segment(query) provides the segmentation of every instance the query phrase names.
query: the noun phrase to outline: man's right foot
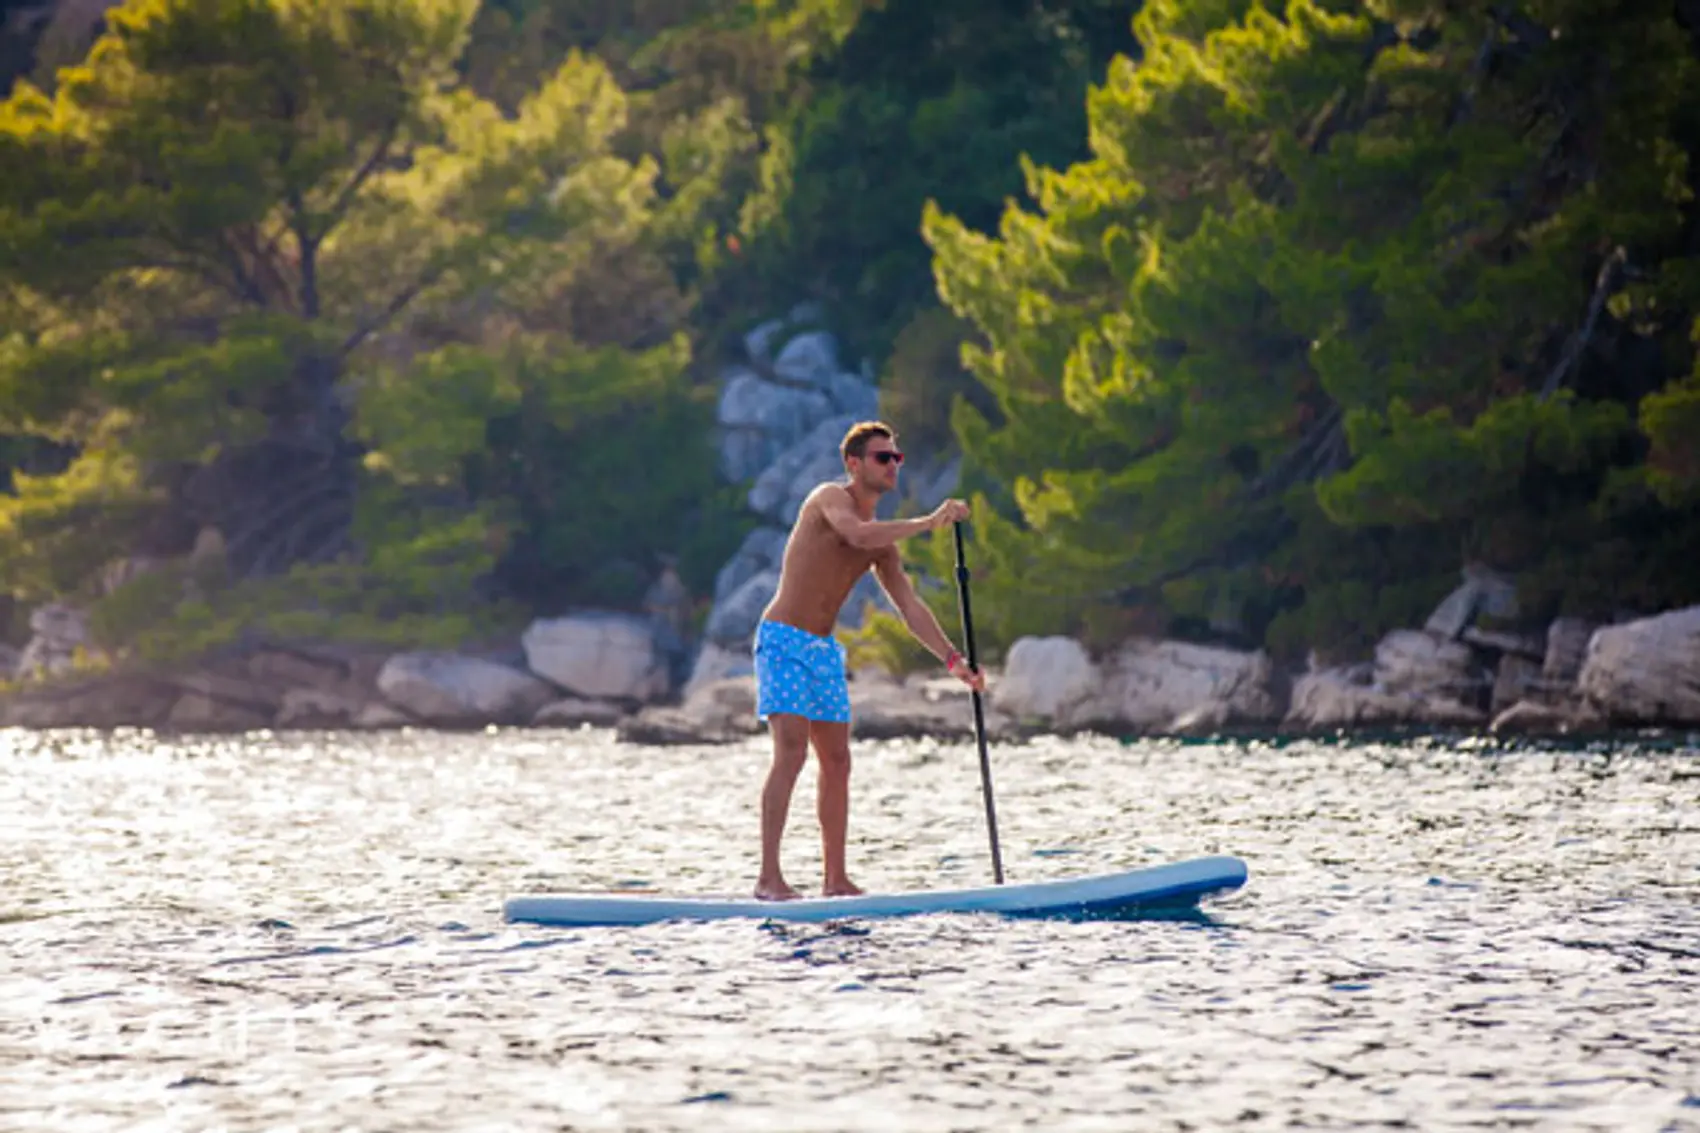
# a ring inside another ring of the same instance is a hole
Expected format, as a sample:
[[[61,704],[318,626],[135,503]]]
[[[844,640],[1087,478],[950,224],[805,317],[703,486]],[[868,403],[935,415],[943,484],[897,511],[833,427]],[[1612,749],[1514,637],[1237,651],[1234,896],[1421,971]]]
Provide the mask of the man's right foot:
[[[782,879],[775,881],[761,881],[757,883],[754,894],[757,899],[773,901],[798,899],[802,895]]]

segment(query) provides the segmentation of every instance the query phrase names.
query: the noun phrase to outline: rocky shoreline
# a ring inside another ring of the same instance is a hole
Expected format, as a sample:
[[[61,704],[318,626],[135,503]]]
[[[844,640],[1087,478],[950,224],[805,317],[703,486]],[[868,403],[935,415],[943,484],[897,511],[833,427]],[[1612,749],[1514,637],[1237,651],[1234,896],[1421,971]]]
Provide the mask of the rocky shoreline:
[[[1700,606],[1610,625],[1555,621],[1543,641],[1430,628],[1394,631],[1381,640],[1373,662],[1285,673],[1264,654],[1177,641],[1138,639],[1098,659],[1069,637],[1024,638],[1014,644],[1002,666],[988,670],[987,725],[990,737],[1004,743],[1037,734],[1105,733],[1119,735],[1325,735],[1394,729],[1581,736],[1633,729],[1700,727],[1700,612]],[[406,728],[610,728],[621,742],[662,745],[734,742],[759,733],[752,676],[704,671],[674,692],[653,621],[627,614],[594,612],[534,622],[514,649],[481,655],[382,651],[300,643],[251,645],[180,671],[69,673],[17,686],[0,698],[0,728],[138,728],[177,733]],[[857,738],[963,738],[972,735],[972,715],[961,684],[941,673],[899,678],[866,669],[851,674]]]
[[[465,653],[393,652],[309,642],[250,642],[179,669],[87,672],[90,638],[83,612],[52,603],[31,614],[32,639],[20,655],[0,644],[0,672],[20,678],[0,699],[0,728],[142,728],[187,732],[353,728],[604,727],[628,742],[662,744],[732,741],[758,733],[749,642],[777,583],[779,557],[802,500],[815,485],[840,474],[836,444],[849,423],[879,414],[880,396],[866,367],[850,373],[815,311],[801,307],[746,334],[743,355],[721,370],[716,422],[722,478],[750,485],[746,505],[756,525],[716,577],[712,607],[699,633],[690,632],[690,597],[671,568],[664,568],[641,614],[593,610],[538,620],[506,648]],[[1013,644],[1001,667],[988,671],[987,726],[993,738],[1096,730],[1120,735],[1248,733],[1294,735],[1402,728],[1582,736],[1633,728],[1700,726],[1700,606],[1607,625],[1562,618],[1539,631],[1520,630],[1512,581],[1471,565],[1422,627],[1389,632],[1361,664],[1285,670],[1264,654],[1180,641],[1134,639],[1097,658],[1069,637],[1027,638]],[[852,674],[855,732],[859,737],[967,736],[973,720],[961,685],[940,672],[904,679],[867,671]],[[928,510],[956,489],[960,460],[939,452],[910,461],[901,497],[882,500],[881,514]],[[852,628],[885,599],[871,577],[851,595],[840,626]],[[128,577],[149,564],[121,562],[113,577]]]

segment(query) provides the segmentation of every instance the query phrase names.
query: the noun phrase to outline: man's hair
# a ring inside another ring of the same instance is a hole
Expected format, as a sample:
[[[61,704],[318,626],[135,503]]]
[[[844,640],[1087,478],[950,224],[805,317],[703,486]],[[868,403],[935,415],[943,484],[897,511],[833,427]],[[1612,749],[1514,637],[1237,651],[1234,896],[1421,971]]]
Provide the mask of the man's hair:
[[[860,458],[864,457],[867,444],[872,437],[880,436],[892,440],[896,440],[896,433],[890,426],[880,421],[865,421],[854,424],[845,434],[840,447],[841,457],[846,461],[852,457]]]

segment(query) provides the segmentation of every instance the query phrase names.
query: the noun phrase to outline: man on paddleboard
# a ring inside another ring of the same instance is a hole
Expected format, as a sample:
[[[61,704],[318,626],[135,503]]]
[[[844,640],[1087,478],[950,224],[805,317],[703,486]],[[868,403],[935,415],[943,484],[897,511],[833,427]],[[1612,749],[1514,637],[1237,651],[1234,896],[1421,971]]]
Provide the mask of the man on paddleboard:
[[[873,420],[853,425],[840,443],[846,481],[820,485],[805,499],[784,551],[777,593],[763,614],[753,642],[760,719],[769,723],[775,753],[761,799],[762,856],[755,896],[778,901],[800,896],[785,880],[780,865],[780,847],[794,788],[812,744],[818,761],[817,806],[823,841],[824,896],[856,895],[862,891],[847,876],[846,851],[850,764],[850,706],[843,648],[831,635],[844,602],[857,582],[870,568],[913,635],[941,660],[947,670],[974,690],[983,690],[984,679],[954,647],[905,574],[897,546],[901,540],[967,519],[970,508],[961,500],[949,499],[927,516],[890,522],[873,519],[878,498],[896,488],[903,457],[891,426]]]

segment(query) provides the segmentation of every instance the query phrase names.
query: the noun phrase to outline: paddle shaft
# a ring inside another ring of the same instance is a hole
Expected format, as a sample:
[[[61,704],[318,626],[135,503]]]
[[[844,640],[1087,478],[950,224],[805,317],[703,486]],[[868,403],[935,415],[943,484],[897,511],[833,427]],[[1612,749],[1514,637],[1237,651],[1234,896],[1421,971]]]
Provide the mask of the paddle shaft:
[[[1003,884],[1004,880],[999,841],[991,771],[987,744],[982,697],[978,690],[972,690],[972,701],[981,772],[982,789],[987,821],[994,877],[997,884]],[[961,523],[954,524],[956,563],[956,574],[967,661],[971,670],[979,672],[972,622],[969,588],[969,572],[965,562],[964,540]]]

